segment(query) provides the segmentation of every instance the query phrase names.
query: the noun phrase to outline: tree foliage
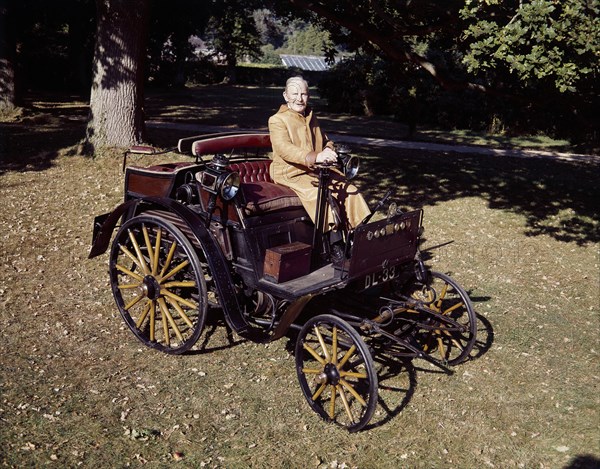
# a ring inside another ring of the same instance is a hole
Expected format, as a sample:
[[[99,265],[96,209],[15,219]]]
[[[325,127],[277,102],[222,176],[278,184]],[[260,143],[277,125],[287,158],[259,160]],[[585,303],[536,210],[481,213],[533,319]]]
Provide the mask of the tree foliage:
[[[485,1],[468,0],[460,13],[466,24],[463,36],[468,46],[462,60],[469,72],[484,76],[491,80],[497,80],[511,74],[527,87],[542,85],[546,89],[552,86],[562,93],[575,93],[586,80],[598,78],[600,54],[600,3],[596,0],[536,0],[525,2],[490,0]]]
[[[147,78],[160,85],[173,85],[179,87],[184,86],[186,81],[186,63],[194,57],[190,40],[190,36],[198,36],[203,34],[210,18],[210,8],[198,8],[198,0],[171,0],[167,2],[163,0],[150,0],[150,29],[149,34]]]
[[[215,56],[223,56],[228,67],[228,80],[231,84],[236,82],[235,68],[239,60],[245,57],[259,58],[261,54],[261,47],[260,36],[253,16],[243,13],[248,10],[252,11],[261,4],[256,0],[213,0],[211,4],[211,18],[208,25],[207,36],[209,46],[213,48]]]

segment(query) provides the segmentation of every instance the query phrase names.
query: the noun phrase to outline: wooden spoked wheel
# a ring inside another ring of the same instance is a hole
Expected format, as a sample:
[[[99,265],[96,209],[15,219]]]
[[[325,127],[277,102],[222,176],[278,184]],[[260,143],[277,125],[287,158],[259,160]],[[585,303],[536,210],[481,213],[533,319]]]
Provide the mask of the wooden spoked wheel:
[[[127,221],[118,231],[111,248],[109,268],[112,290],[121,315],[134,334],[146,345],[166,353],[178,354],[189,350],[199,338],[205,323],[208,301],[204,270],[192,245],[180,229],[171,223],[155,216],[142,214]]]
[[[407,296],[418,301],[423,306],[407,310],[407,317],[419,316],[413,335],[422,351],[443,364],[456,365],[467,359],[476,341],[476,315],[469,296],[457,282],[447,275],[432,271],[427,285],[415,281],[405,292]]]
[[[323,314],[310,319],[302,328],[297,338],[295,354],[297,373],[302,391],[311,408],[324,419],[345,427],[351,432],[359,431],[369,422],[377,405],[378,381],[370,351],[358,333],[345,321],[333,315]]]

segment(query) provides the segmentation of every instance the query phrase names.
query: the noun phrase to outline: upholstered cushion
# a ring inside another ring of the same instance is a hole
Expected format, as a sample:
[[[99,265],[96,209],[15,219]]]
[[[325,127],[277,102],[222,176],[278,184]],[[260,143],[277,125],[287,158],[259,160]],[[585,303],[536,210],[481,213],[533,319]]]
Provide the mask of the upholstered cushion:
[[[302,203],[294,191],[287,187],[282,185],[270,182],[260,182],[258,183],[242,183],[241,188],[245,201],[245,207],[247,215],[256,215],[268,212],[282,209],[302,207]]]

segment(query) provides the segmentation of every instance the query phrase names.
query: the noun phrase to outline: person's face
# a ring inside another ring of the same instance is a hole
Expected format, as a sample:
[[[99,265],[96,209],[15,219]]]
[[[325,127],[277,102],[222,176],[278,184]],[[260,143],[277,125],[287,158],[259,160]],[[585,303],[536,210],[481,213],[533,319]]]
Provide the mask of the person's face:
[[[289,108],[299,113],[303,113],[307,106],[309,96],[308,89],[307,85],[300,81],[295,81],[290,83],[286,89],[283,94],[285,100],[288,104]]]

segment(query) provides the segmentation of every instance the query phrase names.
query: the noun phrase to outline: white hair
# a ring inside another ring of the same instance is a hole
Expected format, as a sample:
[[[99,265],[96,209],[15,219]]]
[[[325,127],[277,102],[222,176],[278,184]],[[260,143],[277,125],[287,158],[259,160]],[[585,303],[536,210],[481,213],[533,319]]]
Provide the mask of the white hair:
[[[285,87],[286,89],[295,82],[298,82],[303,83],[308,89],[308,82],[301,76],[292,76],[294,77],[290,77],[286,82],[286,86]]]

